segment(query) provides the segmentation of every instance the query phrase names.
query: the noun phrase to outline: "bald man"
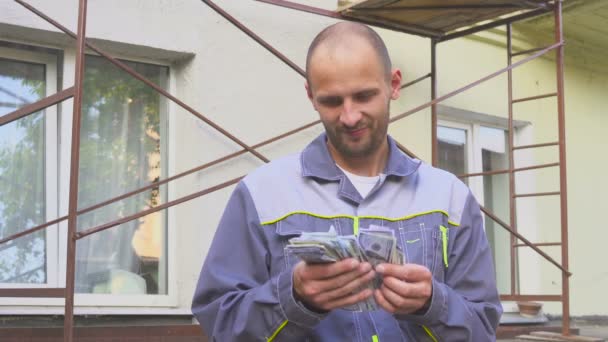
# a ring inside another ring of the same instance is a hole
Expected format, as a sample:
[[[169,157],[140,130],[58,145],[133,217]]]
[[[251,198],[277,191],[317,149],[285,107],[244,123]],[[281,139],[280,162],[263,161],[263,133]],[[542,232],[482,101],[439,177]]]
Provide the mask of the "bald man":
[[[325,127],[325,133],[314,140],[300,153],[273,161],[248,175],[237,186],[228,203],[203,267],[191,308],[207,335],[215,341],[492,341],[502,311],[495,283],[493,265],[478,204],[467,187],[454,176],[402,154],[388,133],[390,101],[398,98],[402,77],[399,69],[393,69],[386,47],[379,36],[367,26],[351,23],[339,23],[326,28],[313,41],[308,51],[306,93]],[[340,235],[357,235],[359,228],[373,225],[393,229],[407,264],[380,264],[374,268],[368,263],[350,259],[328,264],[308,264],[289,254],[285,248],[289,239],[305,232],[326,232],[332,225]],[[343,309],[373,296],[381,310],[356,313]],[[379,274],[383,284],[376,290],[360,290]]]

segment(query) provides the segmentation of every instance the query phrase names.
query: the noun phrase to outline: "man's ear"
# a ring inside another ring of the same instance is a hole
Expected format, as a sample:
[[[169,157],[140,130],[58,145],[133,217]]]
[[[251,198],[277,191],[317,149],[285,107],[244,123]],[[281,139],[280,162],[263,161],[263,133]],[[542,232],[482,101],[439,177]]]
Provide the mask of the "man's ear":
[[[394,69],[391,73],[391,99],[394,100],[398,99],[400,96],[402,77],[401,71],[398,69]]]
[[[305,81],[305,87],[307,94],[307,96],[312,103],[313,101],[313,97],[312,92],[309,85],[307,81]]]
[[[313,95],[309,85],[307,81],[305,81],[305,87],[307,94],[307,96],[313,106],[313,107],[317,112],[318,110],[314,101]]]

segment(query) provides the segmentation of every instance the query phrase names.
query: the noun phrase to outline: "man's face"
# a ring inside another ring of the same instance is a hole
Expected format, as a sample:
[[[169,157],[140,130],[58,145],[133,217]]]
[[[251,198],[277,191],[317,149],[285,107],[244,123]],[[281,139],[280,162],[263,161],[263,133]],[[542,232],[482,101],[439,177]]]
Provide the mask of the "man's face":
[[[308,95],[319,114],[326,131],[329,143],[331,148],[345,158],[357,158],[369,156],[376,152],[385,141],[389,120],[389,108],[390,100],[398,98],[401,76],[398,70],[393,71],[389,81],[376,53],[364,43],[351,45],[347,48],[319,47],[312,58],[308,75],[309,84],[307,86]]]

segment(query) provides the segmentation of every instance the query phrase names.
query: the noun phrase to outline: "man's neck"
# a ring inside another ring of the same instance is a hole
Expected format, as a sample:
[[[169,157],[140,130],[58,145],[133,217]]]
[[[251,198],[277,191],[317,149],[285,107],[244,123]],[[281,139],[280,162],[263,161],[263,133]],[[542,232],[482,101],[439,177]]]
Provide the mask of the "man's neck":
[[[328,141],[328,149],[335,162],[343,169],[353,174],[361,176],[378,176],[384,169],[388,159],[388,143],[386,140],[375,152],[368,156],[360,157],[348,157],[342,156]]]

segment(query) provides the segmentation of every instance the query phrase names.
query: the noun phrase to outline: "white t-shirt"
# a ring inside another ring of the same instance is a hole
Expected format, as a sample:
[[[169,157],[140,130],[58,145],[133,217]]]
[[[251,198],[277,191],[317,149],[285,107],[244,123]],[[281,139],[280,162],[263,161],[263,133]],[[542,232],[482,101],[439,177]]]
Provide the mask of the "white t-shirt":
[[[375,176],[362,176],[351,173],[343,169],[343,168],[336,164],[345,174],[363,198],[365,198],[377,183],[381,175]]]

